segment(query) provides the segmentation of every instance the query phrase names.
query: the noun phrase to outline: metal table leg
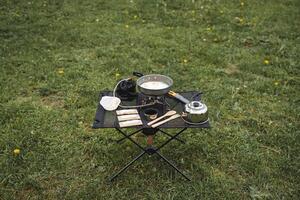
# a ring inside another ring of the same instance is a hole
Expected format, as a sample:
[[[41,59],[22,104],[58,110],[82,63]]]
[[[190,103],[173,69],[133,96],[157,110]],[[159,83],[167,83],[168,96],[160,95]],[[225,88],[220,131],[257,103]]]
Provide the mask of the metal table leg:
[[[182,172],[172,163],[170,161],[157,151],[156,150],[156,154],[160,155],[158,156],[160,157],[166,162],[173,168],[188,180],[191,181],[191,179],[189,178]]]
[[[109,180],[112,181],[119,175],[123,172],[136,161],[142,157],[146,152],[145,151],[141,153],[131,161],[118,172],[112,176]]]
[[[174,136],[160,129],[158,129],[159,131],[170,137],[172,137]],[[184,144],[185,144],[185,141],[184,141],[179,138],[173,138],[176,140]]]
[[[160,146],[156,149],[158,150],[161,149],[163,147],[178,136],[180,134],[186,130],[188,128],[183,128],[183,129],[170,138]]]
[[[123,136],[124,134],[124,137],[128,139],[137,146],[144,151],[146,150],[139,144],[135,141],[129,136],[124,133],[123,131],[118,128],[115,129],[122,134]],[[137,131],[141,131],[144,129],[140,129]]]
[[[158,151],[159,149],[163,147],[171,141],[175,139],[179,141],[184,142],[176,137],[187,129],[188,128],[184,128],[177,133],[173,136],[165,132],[158,129],[159,132],[160,131],[163,133],[171,137],[165,142],[157,148],[151,145],[153,144],[148,144],[148,147],[144,148],[130,137],[131,136],[139,132],[145,130],[142,128],[128,135],[118,128],[115,129],[125,137],[120,140],[127,139],[129,140],[141,149],[144,151],[141,153],[131,161],[118,172],[111,177],[110,180],[111,181],[112,181],[118,176],[122,173],[130,166],[136,161],[140,159],[146,153],[150,155],[155,154],[155,153],[166,162],[179,173],[183,176],[188,180],[190,181],[191,179],[189,178],[182,172],[173,164],[166,158],[161,154]],[[144,134],[148,132],[149,134],[149,127],[146,132]],[[154,129],[154,133],[155,132],[158,130],[155,131]]]
[[[140,133],[138,132],[142,131],[142,129],[139,129],[137,130],[132,133],[131,133],[125,137],[125,136],[122,138],[116,141],[118,143],[119,143],[125,139],[128,139],[126,138],[130,137],[135,134]]]

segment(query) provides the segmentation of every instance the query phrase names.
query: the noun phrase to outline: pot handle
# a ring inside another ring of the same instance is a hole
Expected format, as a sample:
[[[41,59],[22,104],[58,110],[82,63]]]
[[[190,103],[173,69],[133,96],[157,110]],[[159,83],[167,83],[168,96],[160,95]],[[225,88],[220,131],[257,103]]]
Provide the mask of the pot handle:
[[[142,73],[134,71],[132,74],[137,77],[140,77],[144,76]]]

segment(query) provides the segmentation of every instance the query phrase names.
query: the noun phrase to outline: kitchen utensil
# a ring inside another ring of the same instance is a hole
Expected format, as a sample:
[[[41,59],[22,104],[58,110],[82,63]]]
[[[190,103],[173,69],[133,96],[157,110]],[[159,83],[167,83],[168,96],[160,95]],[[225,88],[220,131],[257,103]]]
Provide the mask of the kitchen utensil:
[[[116,111],[117,115],[121,115],[134,114],[138,114],[138,113],[137,109],[124,109],[122,110],[118,110]]]
[[[182,115],[176,114],[174,115],[173,115],[170,117],[164,120],[152,125],[152,126],[150,127],[155,128],[167,122],[175,119],[181,116]]]
[[[131,121],[127,121],[119,122],[119,126],[122,128],[123,127],[128,127],[142,125],[143,124],[141,120],[129,120]]]
[[[154,96],[158,96],[166,94],[170,89],[173,84],[173,80],[169,77],[163,75],[157,74],[144,75],[138,72],[133,72],[133,75],[140,77],[136,82],[138,90],[142,93],[147,95]]]
[[[148,123],[147,125],[150,126],[155,123],[166,117],[171,116],[176,114],[176,111],[172,110],[169,111],[160,117],[159,117],[156,119]]]
[[[137,96],[136,89],[136,81],[131,78],[127,78],[129,79],[124,79],[119,82],[116,87],[115,96],[117,96],[122,100],[124,100],[129,101],[133,99]]]
[[[140,119],[140,116],[137,114],[133,114],[129,115],[123,115],[117,116],[119,122],[123,121],[132,120],[136,120]]]
[[[108,111],[112,111],[117,109],[121,101],[118,97],[107,96],[103,96],[100,101],[101,106],[106,110]]]
[[[148,108],[144,110],[143,113],[148,121],[149,121],[153,120],[157,118],[158,112],[156,109],[150,108]]]
[[[200,123],[205,121],[208,120],[208,111],[207,106],[199,101],[193,101],[185,105],[186,119],[188,121],[194,123]]]
[[[177,93],[176,93],[173,91],[169,91],[168,94],[173,97],[177,99],[186,104],[188,104],[190,101],[181,95]]]
[[[185,120],[188,124],[189,122],[193,123],[200,123],[208,120],[208,111],[207,106],[200,101],[191,101],[191,102],[184,97],[179,94],[172,91],[169,91],[168,94],[179,100],[184,103],[185,103],[185,115],[184,113]]]

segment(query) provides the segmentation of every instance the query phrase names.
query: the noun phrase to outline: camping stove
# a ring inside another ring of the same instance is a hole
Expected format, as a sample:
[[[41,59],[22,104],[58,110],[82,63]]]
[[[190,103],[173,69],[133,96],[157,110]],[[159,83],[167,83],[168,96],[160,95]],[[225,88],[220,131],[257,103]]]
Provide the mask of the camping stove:
[[[166,112],[167,108],[166,99],[165,101],[165,96],[154,96],[146,95],[142,93],[139,93],[138,98],[138,105],[139,105],[143,106],[139,108],[140,115],[144,117],[144,111],[149,108],[151,108],[157,111],[158,115],[158,117],[162,115]]]
[[[160,96],[156,96],[146,95],[142,93],[139,93],[138,98],[138,105],[142,105],[144,107],[150,108],[148,107],[155,108],[159,109],[158,108],[163,111],[166,109],[166,102],[165,97],[164,95]],[[147,106],[148,105],[150,106]]]

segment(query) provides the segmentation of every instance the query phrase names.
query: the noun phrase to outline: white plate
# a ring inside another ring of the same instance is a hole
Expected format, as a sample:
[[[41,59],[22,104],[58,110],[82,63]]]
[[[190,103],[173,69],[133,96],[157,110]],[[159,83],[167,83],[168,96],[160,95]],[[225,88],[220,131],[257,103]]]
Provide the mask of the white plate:
[[[121,100],[119,98],[110,96],[103,96],[100,101],[100,105],[102,105],[105,110],[111,111],[116,110],[121,102]]]

